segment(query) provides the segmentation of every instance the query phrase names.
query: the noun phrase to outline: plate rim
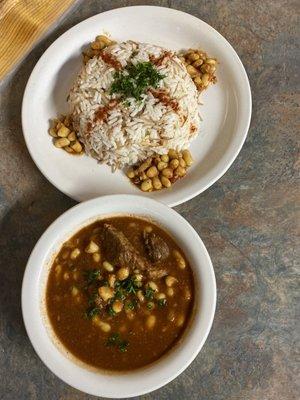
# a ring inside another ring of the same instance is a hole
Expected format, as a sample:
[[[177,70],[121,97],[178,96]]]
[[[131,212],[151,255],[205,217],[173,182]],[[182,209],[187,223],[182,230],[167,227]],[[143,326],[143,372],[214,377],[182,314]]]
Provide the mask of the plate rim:
[[[127,10],[142,9],[159,9],[172,14],[181,14],[188,18],[194,19],[201,24],[207,29],[211,31],[225,44],[229,47],[233,54],[239,67],[241,76],[244,82],[244,92],[243,96],[246,110],[243,126],[238,130],[240,138],[238,142],[230,152],[232,153],[228,158],[226,165],[222,167],[218,173],[205,184],[201,187],[191,192],[181,196],[173,201],[165,201],[163,197],[155,200],[160,201],[170,207],[174,207],[190,200],[202,193],[215,184],[229,169],[239,154],[246,140],[251,121],[252,113],[252,97],[249,79],[245,68],[240,58],[235,50],[225,37],[209,24],[201,19],[191,14],[175,9],[166,7],[146,5],[137,5],[117,8],[102,12],[85,19],[74,25],[56,38],[46,49],[36,63],[30,75],[25,88],[22,101],[21,115],[22,131],[27,149],[35,165],[46,179],[58,190],[70,198],[78,202],[86,201],[90,199],[82,199],[64,188],[61,188],[52,178],[46,169],[39,162],[30,145],[29,135],[26,134],[27,128],[27,123],[26,118],[28,103],[28,98],[30,98],[30,92],[34,86],[36,75],[40,66],[41,66],[56,43],[69,35],[72,30],[76,30],[81,25],[88,23],[88,21],[95,20],[100,16],[107,16]],[[104,193],[102,194],[97,194],[97,196],[112,195],[112,193]],[[125,194],[121,192],[117,194]]]

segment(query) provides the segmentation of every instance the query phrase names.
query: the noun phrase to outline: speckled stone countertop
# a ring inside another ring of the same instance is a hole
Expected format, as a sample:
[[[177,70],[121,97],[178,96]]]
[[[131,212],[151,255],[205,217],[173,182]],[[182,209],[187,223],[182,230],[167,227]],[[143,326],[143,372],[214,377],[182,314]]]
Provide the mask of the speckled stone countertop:
[[[33,67],[46,48],[61,34],[76,23],[99,12],[127,5],[148,4],[170,7],[191,13],[209,23],[228,39],[242,59],[249,77],[253,96],[253,112],[251,126],[246,143],[237,159],[224,177],[203,194],[176,208],[197,230],[207,247],[214,265],[218,289],[218,304],[213,328],[203,349],[191,366],[176,380],[152,394],[141,396],[141,400],[295,400],[300,396],[296,381],[297,369],[296,357],[297,337],[296,307],[297,303],[297,251],[300,247],[297,225],[296,203],[300,196],[298,181],[300,162],[297,158],[297,135],[299,141],[299,95],[296,90],[299,85],[299,30],[297,26],[298,2],[290,0],[243,1],[239,0],[109,1],[86,1],[80,0],[48,33],[0,87],[0,142],[1,148],[0,171],[0,378],[0,400],[85,400],[94,398],[69,387],[53,375],[41,362],[31,346],[23,325],[20,306],[21,282],[27,259],[37,239],[52,221],[75,203],[57,190],[43,177],[33,163],[25,146],[21,130],[20,111],[24,88]]]

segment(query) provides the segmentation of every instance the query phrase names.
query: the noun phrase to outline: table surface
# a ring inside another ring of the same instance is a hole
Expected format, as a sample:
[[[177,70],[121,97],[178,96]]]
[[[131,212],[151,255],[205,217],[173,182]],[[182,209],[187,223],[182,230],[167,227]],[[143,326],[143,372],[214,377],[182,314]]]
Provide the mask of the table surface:
[[[297,122],[296,114],[299,101],[297,94],[297,57],[299,67],[299,31],[297,27],[297,2],[280,0],[253,1],[231,0],[183,1],[82,1],[78,2],[47,34],[0,87],[0,142],[2,148],[0,166],[0,339],[0,399],[53,400],[85,400],[94,398],[69,387],[57,378],[44,366],[35,353],[27,337],[22,320],[20,304],[21,282],[27,259],[36,241],[50,223],[76,203],[57,190],[43,177],[33,163],[25,146],[21,128],[20,111],[24,88],[34,65],[47,47],[61,34],[75,24],[97,13],[122,6],[141,4],[159,5],[179,9],[199,17],[217,29],[235,48],[247,70],[253,94],[253,111],[251,127],[244,147],[229,171],[210,189],[188,202],[176,208],[195,228],[207,246],[215,268],[218,290],[217,310],[212,330],[202,351],[188,369],[174,381],[161,389],[139,399],[240,400],[291,400],[297,398],[296,369],[296,345],[297,234],[296,201],[300,194],[297,184],[300,162],[297,158]]]

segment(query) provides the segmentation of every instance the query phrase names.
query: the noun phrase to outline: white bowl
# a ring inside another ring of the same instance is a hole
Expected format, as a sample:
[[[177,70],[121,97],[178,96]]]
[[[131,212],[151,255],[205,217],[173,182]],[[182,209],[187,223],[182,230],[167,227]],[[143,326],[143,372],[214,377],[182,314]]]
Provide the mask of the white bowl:
[[[58,218],[45,232],[36,244],[29,259],[24,276],[22,290],[22,309],[25,326],[29,337],[36,352],[49,369],[61,379],[75,388],[92,395],[113,398],[133,397],[150,392],[166,384],[175,378],[186,369],[200,351],[209,333],[214,316],[216,300],[216,286],[213,268],[209,255],[203,243],[198,235],[188,222],[176,212],[168,207],[156,201],[139,196],[123,195],[115,195],[97,198],[77,205]],[[182,339],[181,343],[159,360],[147,367],[127,373],[106,373],[89,369],[71,359],[61,346],[57,346],[46,322],[47,318],[44,309],[45,289],[50,262],[62,243],[83,226],[98,218],[120,213],[137,215],[149,217],[163,226],[172,234],[187,256],[194,272],[195,286],[195,309],[194,316]]]
[[[192,15],[168,8],[147,6],[136,6],[111,10],[94,16],[73,27],[56,40],[45,52],[36,65],[30,77],[24,94],[22,110],[22,123],[25,140],[29,151],[35,163],[47,179],[61,191],[78,201],[83,201],[104,195],[117,194],[135,194],[153,198],[173,207],[190,199],[207,189],[225,173],[237,156],[245,140],[249,126],[251,114],[251,93],[247,75],[242,63],[233,48],[215,29]],[[123,171],[119,170],[113,174],[108,166],[99,164],[89,156],[73,157],[53,146],[51,137],[47,133],[49,126],[49,119],[68,111],[66,98],[82,63],[81,48],[101,33],[110,34],[116,41],[132,40],[155,44],[175,51],[190,48],[202,48],[220,61],[217,71],[218,82],[202,94],[203,105],[199,108],[203,120],[200,126],[200,134],[192,143],[190,147],[194,160],[186,178],[180,180],[171,188],[144,194],[134,185],[130,184]]]

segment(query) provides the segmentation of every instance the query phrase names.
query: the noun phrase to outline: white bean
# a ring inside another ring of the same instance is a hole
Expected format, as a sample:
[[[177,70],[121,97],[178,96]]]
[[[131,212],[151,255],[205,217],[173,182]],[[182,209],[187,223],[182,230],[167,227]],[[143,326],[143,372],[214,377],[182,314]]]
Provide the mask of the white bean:
[[[150,315],[147,319],[146,321],[146,325],[148,329],[152,329],[154,326],[156,322],[156,317],[154,315]]]
[[[85,250],[85,252],[92,254],[97,252],[99,251],[99,247],[95,242],[91,240]]]

